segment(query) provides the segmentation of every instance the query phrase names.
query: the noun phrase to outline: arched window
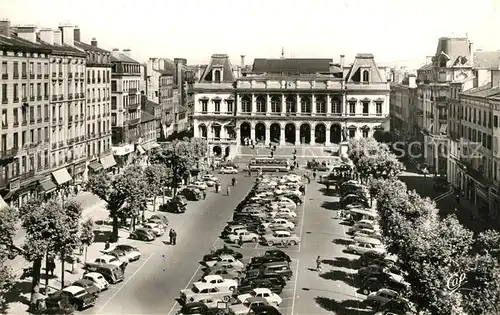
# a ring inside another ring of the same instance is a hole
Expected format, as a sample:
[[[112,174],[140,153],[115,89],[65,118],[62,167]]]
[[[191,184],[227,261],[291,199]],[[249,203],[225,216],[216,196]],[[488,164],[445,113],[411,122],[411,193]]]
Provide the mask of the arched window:
[[[265,113],[266,111],[266,101],[265,97],[261,96],[258,96],[256,102],[256,112],[261,113]]]
[[[336,114],[341,114],[342,112],[341,107],[341,103],[339,98],[337,97],[332,97],[331,102],[331,113]]]
[[[219,83],[220,81],[221,83],[221,75],[220,70],[215,70],[214,73],[214,81]]]
[[[301,99],[301,112],[304,113],[311,113],[311,102],[309,97],[307,96],[303,96]]]
[[[246,96],[242,98],[242,104],[241,109],[243,113],[250,113],[252,110],[251,106],[251,102],[249,98],[249,97]]]
[[[363,82],[369,82],[369,72],[368,70],[364,70],[363,73]]]
[[[326,113],[326,106],[324,97],[320,96],[316,98],[316,112],[319,113]]]
[[[271,109],[272,113],[281,113],[282,109],[281,106],[281,99],[277,96],[273,96],[271,100]]]
[[[289,113],[296,113],[296,101],[294,97],[292,96],[288,96],[286,100],[286,112]]]

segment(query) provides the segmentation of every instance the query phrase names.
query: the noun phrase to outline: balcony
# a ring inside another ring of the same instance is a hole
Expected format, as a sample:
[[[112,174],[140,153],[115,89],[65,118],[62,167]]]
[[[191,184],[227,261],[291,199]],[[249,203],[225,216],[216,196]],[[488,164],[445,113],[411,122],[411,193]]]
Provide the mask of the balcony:
[[[22,126],[27,126],[27,121],[25,120],[23,121],[22,122]]]
[[[27,79],[27,73],[22,73],[21,78],[23,79]]]
[[[136,125],[140,123],[140,118],[134,118],[136,119],[129,120],[128,123],[130,125]]]
[[[80,93],[80,98],[85,98],[85,94],[84,93]]]
[[[14,103],[18,103],[19,101],[19,97],[14,97],[14,101],[13,99]]]
[[[79,115],[75,115],[75,121],[78,121]]]
[[[53,95],[52,97],[52,101],[57,101],[57,97],[58,99],[57,95]]]
[[[49,117],[44,117],[44,122],[48,122],[49,121]]]
[[[41,101],[42,100],[42,96],[40,95],[37,96],[37,101]]]
[[[23,96],[21,100],[23,103],[28,101],[28,99],[25,95],[24,98]]]
[[[138,103],[134,103],[136,104],[129,104],[128,106],[128,110],[132,111],[138,109],[138,107],[141,105]]]
[[[2,80],[8,80],[8,74],[2,74],[2,78],[1,76]]]
[[[73,116],[69,115],[68,118],[68,122],[72,122],[73,120]]]
[[[30,74],[30,79],[35,79],[35,74]]]
[[[56,124],[57,122],[57,118],[53,118],[52,121],[53,124]]]
[[[129,88],[128,93],[130,95],[135,95],[138,91],[138,89],[136,88]]]
[[[73,99],[73,94],[71,93],[69,94],[68,95],[68,99],[71,100]]]
[[[38,118],[37,119],[37,123],[42,123],[43,119],[40,117]]]
[[[59,147],[63,147],[64,146],[64,142],[63,141],[59,141],[58,144]]]
[[[35,96],[30,96],[30,101],[35,101]]]
[[[8,99],[2,99],[2,104],[7,104],[8,103]]]
[[[36,78],[37,76],[37,79],[42,79],[42,74],[37,74]]]
[[[62,124],[63,122],[63,118],[61,117],[59,117],[59,124]]]
[[[57,73],[56,72],[52,72],[52,78],[54,78],[52,79],[57,78]]]
[[[51,145],[52,149],[57,149],[57,144],[56,143],[52,143],[52,147]]]
[[[34,118],[30,118],[30,124],[34,124],[35,123],[35,119]]]
[[[49,96],[48,95],[44,95],[43,99],[44,97],[44,100],[48,100],[49,98]]]
[[[85,140],[85,136],[83,135],[81,136],[80,137],[80,142],[84,141]]]
[[[68,145],[72,145],[75,141],[75,138],[71,138],[67,140],[68,144]]]
[[[64,76],[63,72],[59,72],[58,76],[60,77],[58,78],[63,78]]]
[[[17,154],[18,152],[18,148],[16,147],[13,148],[8,150],[1,150],[0,153],[0,160],[10,160],[14,158]]]
[[[60,100],[64,100],[64,95],[62,94],[60,94],[58,98]]]
[[[29,179],[33,177],[34,177],[35,171],[33,170],[30,171],[29,171],[23,174],[21,174],[20,178],[19,176],[20,181],[24,181]]]
[[[68,73],[68,78],[71,79],[73,78],[73,73]]]
[[[14,73],[13,75],[13,79],[19,79],[19,73]]]
[[[19,126],[19,122],[17,121],[16,120],[13,124],[13,126],[14,128]]]

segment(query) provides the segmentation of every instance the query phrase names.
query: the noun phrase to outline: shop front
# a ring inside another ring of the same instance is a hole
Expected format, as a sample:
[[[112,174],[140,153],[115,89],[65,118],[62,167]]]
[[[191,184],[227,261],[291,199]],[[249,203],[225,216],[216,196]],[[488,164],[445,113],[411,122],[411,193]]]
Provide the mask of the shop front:
[[[79,184],[83,183],[85,171],[86,171],[86,161],[81,161],[81,162],[74,164],[73,176],[73,180],[75,184]]]
[[[103,166],[100,162],[99,160],[95,160],[88,163],[88,171],[89,175],[92,174],[96,174],[103,170],[104,170]]]
[[[36,198],[38,195],[38,190],[36,189],[39,182],[39,177],[35,177],[33,171],[28,173],[24,174],[18,178],[11,180],[9,184],[9,192],[2,198],[12,206],[20,207],[22,205],[32,198]]]
[[[102,169],[104,169],[106,173],[107,172],[113,171],[117,163],[115,160],[113,155],[106,155],[108,156],[101,157],[100,160],[100,164],[102,165]]]
[[[134,145],[132,144],[128,144],[123,146],[117,147],[112,147],[112,151],[114,156],[116,160],[116,164],[119,169],[124,167],[131,163],[133,159]],[[103,165],[106,170],[106,165],[103,164]],[[102,160],[101,158],[101,162],[102,164]]]
[[[72,182],[72,178],[70,174],[66,168],[65,167],[60,169],[53,172],[52,173],[52,174],[54,181],[57,185],[57,192],[58,190],[60,196],[63,197],[67,197],[70,193],[69,186]]]
[[[57,188],[57,184],[49,177],[50,178],[45,178],[39,181],[38,190],[40,196],[45,200],[51,199],[55,194]]]

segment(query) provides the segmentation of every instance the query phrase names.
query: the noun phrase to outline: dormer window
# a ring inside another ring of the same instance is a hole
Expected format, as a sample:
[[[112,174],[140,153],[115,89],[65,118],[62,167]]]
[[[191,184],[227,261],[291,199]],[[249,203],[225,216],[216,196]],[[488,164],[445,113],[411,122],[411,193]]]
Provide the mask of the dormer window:
[[[368,70],[364,70],[362,74],[362,81],[366,83],[370,82],[369,81],[369,72]]]
[[[441,57],[439,61],[439,67],[446,67],[446,65],[447,61],[445,57]]]
[[[221,82],[221,71],[219,70],[214,70],[214,82],[219,83]]]

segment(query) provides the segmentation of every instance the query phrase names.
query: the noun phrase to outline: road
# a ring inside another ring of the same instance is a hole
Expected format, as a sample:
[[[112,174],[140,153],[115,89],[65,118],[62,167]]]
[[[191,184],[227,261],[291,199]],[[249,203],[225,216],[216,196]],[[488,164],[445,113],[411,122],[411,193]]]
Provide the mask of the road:
[[[177,246],[165,245],[160,241],[156,241],[150,244],[143,243],[138,245],[143,253],[141,260],[133,263],[127,268],[125,281],[102,293],[97,305],[82,312],[84,314],[165,314],[175,307],[176,303],[175,299],[179,296],[179,292],[192,280],[193,272],[198,269],[199,262],[204,254],[208,253],[237,205],[246,195],[254,178],[246,177],[243,173],[237,176],[238,184],[232,188],[231,196],[215,195],[212,187],[205,201],[189,202],[186,213],[178,215],[169,214],[170,226],[178,232]],[[232,175],[220,175],[224,193]]]

